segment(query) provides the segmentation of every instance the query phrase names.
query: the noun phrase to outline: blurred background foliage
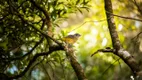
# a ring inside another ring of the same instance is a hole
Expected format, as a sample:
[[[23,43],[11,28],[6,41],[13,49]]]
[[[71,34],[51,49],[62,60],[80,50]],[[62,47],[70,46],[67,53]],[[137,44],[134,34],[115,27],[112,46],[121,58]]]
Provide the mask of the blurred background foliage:
[[[91,80],[130,80],[130,77],[132,77],[132,73],[129,67],[120,59],[115,55],[111,53],[98,53],[91,57],[91,53],[92,54],[99,49],[102,49],[108,47],[112,48],[112,44],[107,24],[106,19],[103,0],[35,0],[36,3],[47,10],[49,12],[53,27],[54,38],[58,40],[65,36],[69,34],[78,33],[82,35],[78,41],[74,45],[75,50],[77,59],[80,63],[84,69],[88,79]],[[48,44],[41,34],[34,29],[30,26],[32,25],[46,33],[47,31],[47,26],[42,27],[43,21],[44,23],[45,16],[42,11],[38,9],[28,0],[6,0],[4,1],[0,1],[0,66],[0,72],[8,74],[8,76],[16,75],[23,71],[27,65],[34,55],[43,52],[48,51]],[[49,56],[39,57],[34,64],[23,77],[20,78],[23,80],[77,80],[75,73],[69,63],[64,52],[65,51],[58,51],[53,53]],[[141,53],[142,49],[142,43],[141,39],[142,37],[140,33],[142,29],[142,23],[139,21],[117,17],[115,15],[115,21],[120,40],[124,48],[128,50],[134,57],[138,61],[141,67],[142,55]],[[137,7],[134,3],[135,0],[112,0],[113,7],[114,13],[120,16],[132,17],[133,18],[141,19],[142,17],[141,13],[138,11]],[[36,43],[40,43],[36,47],[32,52],[32,53],[28,55],[17,60],[10,60],[12,59],[26,54],[33,49]],[[138,6],[142,9],[140,6],[142,2],[141,0],[136,0]]]

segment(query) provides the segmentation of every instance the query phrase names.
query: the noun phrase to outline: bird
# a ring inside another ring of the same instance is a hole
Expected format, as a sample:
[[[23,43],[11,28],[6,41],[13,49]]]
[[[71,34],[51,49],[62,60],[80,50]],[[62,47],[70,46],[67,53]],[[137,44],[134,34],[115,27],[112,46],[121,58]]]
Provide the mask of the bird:
[[[76,42],[81,35],[78,33],[76,33],[72,35],[68,35],[62,39],[65,43],[72,45]]]

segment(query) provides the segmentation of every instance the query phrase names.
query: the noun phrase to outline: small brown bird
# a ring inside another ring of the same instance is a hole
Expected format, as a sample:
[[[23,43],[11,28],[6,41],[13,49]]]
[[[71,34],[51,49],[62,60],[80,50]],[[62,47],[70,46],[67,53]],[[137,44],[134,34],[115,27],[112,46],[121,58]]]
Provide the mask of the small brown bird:
[[[78,39],[81,35],[77,33],[73,35],[69,35],[63,38],[62,40],[69,44],[74,44]]]

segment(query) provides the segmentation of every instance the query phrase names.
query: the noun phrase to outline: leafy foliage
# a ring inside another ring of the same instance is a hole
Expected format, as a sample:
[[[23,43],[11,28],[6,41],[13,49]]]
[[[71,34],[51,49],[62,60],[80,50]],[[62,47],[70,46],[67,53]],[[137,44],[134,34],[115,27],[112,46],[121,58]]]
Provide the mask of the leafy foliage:
[[[21,79],[24,80],[34,79],[51,80],[53,79],[58,80],[76,80],[77,78],[64,53],[64,51],[56,51],[49,55],[41,56],[37,57],[34,62],[33,58],[38,54],[41,54],[50,50],[50,47],[47,38],[41,33],[47,34],[49,26],[48,25],[46,13],[47,12],[52,23],[52,33],[57,33],[51,36],[57,40],[68,34],[65,32],[77,32],[82,35],[77,44],[75,44],[77,59],[83,67],[89,80],[114,80],[112,79],[119,80],[130,80],[131,72],[127,65],[123,63],[123,61],[116,56],[110,53],[106,54],[102,53],[97,54],[92,57],[90,57],[91,54],[99,49],[108,47],[112,48],[112,44],[110,35],[107,26],[104,8],[104,4],[103,0],[4,0],[0,0],[0,73],[8,74],[6,76],[14,76],[19,74],[23,72],[31,61],[33,60],[31,66],[26,73],[22,75]],[[136,21],[134,18],[141,19],[142,15],[140,6],[142,3],[140,0],[132,0],[128,1],[120,0],[113,0],[113,6],[114,14],[128,17],[128,18],[121,18],[115,15],[115,21],[120,40],[123,45],[139,62],[141,67],[141,42],[142,44],[141,37],[141,31],[142,27],[140,21]],[[61,24],[66,23],[70,25],[63,25]],[[134,17],[131,19],[128,19],[130,17]],[[136,1],[137,7],[136,5],[134,1]],[[39,6],[35,6],[36,3]],[[68,28],[62,28],[66,26]],[[56,43],[52,43],[56,45]]]
[[[0,64],[1,65],[0,70],[1,73],[5,73],[9,75],[10,76],[17,75],[17,74],[22,72],[25,68],[29,62],[35,55],[36,54],[47,51],[49,50],[49,46],[46,39],[41,33],[36,30],[40,30],[44,33],[48,33],[47,32],[49,26],[46,25],[46,17],[45,12],[48,12],[50,16],[49,16],[53,25],[53,31],[57,26],[58,28],[58,24],[63,21],[63,20],[69,16],[69,14],[74,13],[77,11],[80,11],[80,13],[82,9],[87,9],[88,11],[88,2],[90,1],[84,0],[75,0],[73,1],[67,0],[68,1],[62,0],[17,0],[6,0],[0,2],[0,56],[1,54],[0,59],[1,63]],[[49,64],[49,66],[52,64],[54,64],[53,62],[60,62],[58,61],[58,57],[56,54],[55,56],[47,57],[42,57],[38,58],[39,62],[43,62],[45,66],[45,64]],[[34,70],[34,66],[33,69],[29,70],[29,73],[27,73],[27,75],[30,74],[31,75]],[[41,64],[37,62],[35,64],[36,67],[36,64]],[[40,69],[36,68],[40,71],[41,69],[40,70],[41,67],[38,68]],[[35,4],[38,4],[38,6],[35,6]],[[42,10],[42,9],[46,10],[44,11]],[[53,66],[49,67],[51,68],[53,67]],[[50,61],[51,63],[47,62]],[[63,52],[58,52],[61,53]]]

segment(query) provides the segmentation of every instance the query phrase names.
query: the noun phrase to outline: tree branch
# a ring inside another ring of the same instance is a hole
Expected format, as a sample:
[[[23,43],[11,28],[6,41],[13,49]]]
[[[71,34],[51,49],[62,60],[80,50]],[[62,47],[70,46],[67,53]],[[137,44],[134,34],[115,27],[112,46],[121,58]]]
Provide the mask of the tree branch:
[[[136,1],[137,0],[133,0],[133,2],[136,6],[140,14],[142,15],[142,11],[140,7]]]
[[[85,77],[87,76],[84,74],[84,70],[83,69],[79,63],[74,55],[75,54],[73,48],[71,48],[68,44],[66,47],[65,45],[66,56],[69,58],[70,62],[71,65],[75,72],[77,77],[78,77],[78,80],[89,80]]]
[[[15,11],[16,11],[18,16],[22,21],[23,22],[26,24],[27,24],[33,28],[34,29],[45,37],[45,38],[53,40],[54,42],[61,46],[62,46],[62,43],[59,42],[53,38],[51,38],[53,37],[45,33],[41,30],[37,28],[33,25],[28,22],[28,21],[24,19],[23,15],[21,14],[15,9]]]
[[[116,51],[113,49],[107,48],[105,49],[100,49],[95,52],[90,56],[92,57],[94,55],[99,52],[106,52],[104,53],[108,52],[106,53],[110,52],[113,53]]]
[[[119,17],[125,19],[135,20],[138,21],[142,22],[142,19],[137,19],[135,18],[122,16],[118,15],[108,12],[108,13],[113,15],[114,16]]]
[[[14,58],[10,58],[10,61],[23,59],[25,57],[32,53],[35,48],[41,43],[42,43],[43,39],[43,38],[38,42],[36,42],[35,46],[27,53],[25,55],[18,57]]]
[[[116,50],[114,54],[115,54],[121,58],[131,69],[136,77],[137,75],[137,74],[140,70],[137,63],[136,62],[136,61],[130,53],[124,49],[120,43],[120,41],[118,37],[117,31],[116,30],[116,26],[114,20],[114,16],[112,15],[113,13],[111,0],[104,0],[105,4],[106,17],[109,18],[107,20],[108,26],[112,41],[113,45],[113,48]]]
[[[52,24],[51,26],[52,22],[51,24],[51,19],[50,19],[48,11],[47,11],[35,2],[36,1],[30,0],[31,3],[37,8],[41,11],[42,11],[45,16],[47,21],[48,31],[48,35],[50,36],[54,35],[52,33]]]
[[[19,60],[27,56],[32,53],[33,50],[41,43],[42,43],[42,42],[44,39],[44,37],[41,37],[41,40],[35,43],[34,47],[27,53],[25,55],[18,57],[14,58],[10,58],[10,61],[17,60]],[[42,22],[43,21],[42,25],[40,29],[42,30],[44,28],[45,24],[45,20],[43,18]],[[19,16],[21,19],[22,20],[25,22],[25,21],[20,15],[19,13]]]
[[[38,57],[43,56],[47,56],[53,52],[56,51],[60,50],[64,50],[62,47],[58,46],[52,46],[50,50],[51,51],[46,52],[38,53],[32,58],[27,66],[24,70],[22,70],[24,71],[19,74],[8,78],[13,79],[18,79],[20,77],[24,76],[25,73],[29,70],[32,65],[36,60]]]

